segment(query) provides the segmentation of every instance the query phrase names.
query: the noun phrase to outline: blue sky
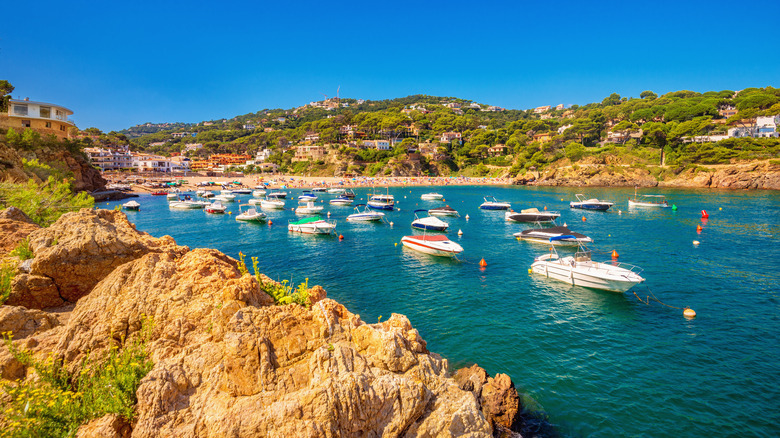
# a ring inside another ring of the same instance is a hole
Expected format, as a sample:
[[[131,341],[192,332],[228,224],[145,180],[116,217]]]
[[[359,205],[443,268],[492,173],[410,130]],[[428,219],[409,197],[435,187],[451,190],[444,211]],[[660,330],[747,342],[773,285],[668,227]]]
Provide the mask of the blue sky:
[[[63,105],[75,111],[72,118],[80,128],[96,127],[108,132],[147,122],[195,122],[244,114],[266,108],[290,108],[333,95],[341,85],[341,97],[383,99],[418,94],[459,97],[516,110],[551,104],[584,104],[601,100],[612,92],[636,97],[647,88],[659,94],[684,89],[704,91],[780,85],[780,59],[777,55],[778,30],[774,23],[780,14],[780,1],[723,2],[719,1],[594,2],[572,1],[542,2],[464,2],[460,1],[330,2],[111,2],[14,2],[4,6],[4,24],[0,28],[0,79],[8,79],[16,88],[13,96]]]

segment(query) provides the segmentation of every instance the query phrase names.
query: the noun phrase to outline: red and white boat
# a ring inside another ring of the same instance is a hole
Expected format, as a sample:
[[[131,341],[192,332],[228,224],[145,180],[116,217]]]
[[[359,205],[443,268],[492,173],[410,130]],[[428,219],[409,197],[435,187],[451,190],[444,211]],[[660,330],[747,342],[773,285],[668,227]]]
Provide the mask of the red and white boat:
[[[225,212],[227,207],[217,200],[212,203],[205,206],[205,210],[207,213],[220,214],[224,214]]]
[[[463,248],[458,244],[449,240],[446,236],[440,235],[413,235],[411,236],[404,236],[401,240],[403,246],[424,253],[436,256],[453,257],[462,252]]]

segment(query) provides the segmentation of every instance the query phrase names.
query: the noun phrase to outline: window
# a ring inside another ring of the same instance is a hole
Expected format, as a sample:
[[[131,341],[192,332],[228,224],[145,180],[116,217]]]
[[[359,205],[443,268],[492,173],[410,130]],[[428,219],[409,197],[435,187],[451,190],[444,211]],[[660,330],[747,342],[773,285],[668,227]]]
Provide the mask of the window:
[[[31,123],[30,120],[23,120],[21,121],[22,127],[27,127],[27,128],[31,127]]]
[[[43,106],[41,106],[40,109],[40,117],[43,118],[51,118],[51,107]]]
[[[66,131],[65,125],[60,125],[59,129],[62,131]]]
[[[28,107],[27,105],[23,105],[15,104],[14,107],[14,115],[24,116],[28,115]]]
[[[52,127],[52,123],[47,121],[46,123],[45,121],[45,126],[46,128],[50,128]]]

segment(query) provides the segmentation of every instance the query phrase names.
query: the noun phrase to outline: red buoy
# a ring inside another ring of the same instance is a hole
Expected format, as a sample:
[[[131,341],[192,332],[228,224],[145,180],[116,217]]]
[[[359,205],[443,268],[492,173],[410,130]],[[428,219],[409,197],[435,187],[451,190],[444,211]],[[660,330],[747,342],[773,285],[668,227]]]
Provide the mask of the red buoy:
[[[272,220],[269,220],[268,223],[269,227],[270,226],[273,224]]]
[[[619,255],[616,250],[613,250],[611,254],[611,255],[613,259],[617,259],[619,256]]]
[[[697,225],[697,228],[696,229],[697,233],[701,233],[701,232],[703,229],[701,225]]]
[[[583,216],[582,219],[583,223],[584,222],[587,220],[585,216]]]
[[[709,216],[707,212],[705,211],[707,210],[701,210],[702,218],[708,218]]]
[[[483,257],[479,263],[479,266],[484,268],[485,266],[486,268],[487,264]]]
[[[343,240],[344,238],[344,236],[340,234],[339,236],[339,240]]]

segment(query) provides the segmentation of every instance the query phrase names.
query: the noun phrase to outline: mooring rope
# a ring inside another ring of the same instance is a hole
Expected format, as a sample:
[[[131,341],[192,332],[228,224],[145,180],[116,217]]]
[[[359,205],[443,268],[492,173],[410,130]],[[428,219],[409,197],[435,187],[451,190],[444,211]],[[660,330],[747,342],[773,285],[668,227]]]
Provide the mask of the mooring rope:
[[[650,300],[652,295],[652,300],[657,302],[665,306],[679,310],[683,310],[685,308],[670,305],[663,302],[656,297],[650,289],[649,287],[645,286],[646,290],[651,295],[647,295],[644,301],[634,290],[633,292],[639,301],[647,305],[650,305]]]

